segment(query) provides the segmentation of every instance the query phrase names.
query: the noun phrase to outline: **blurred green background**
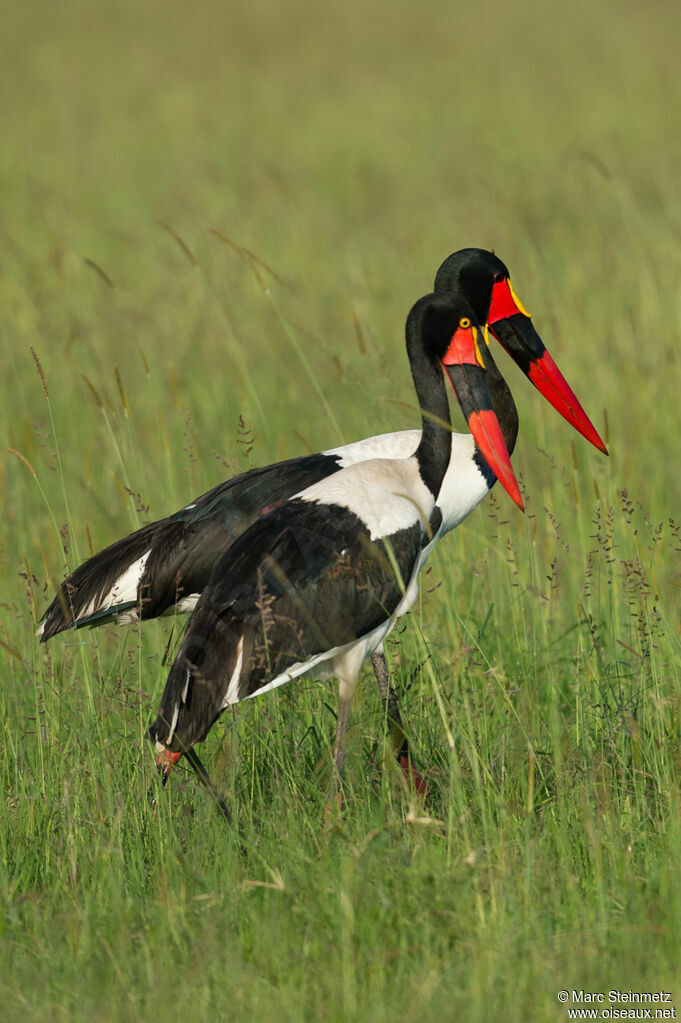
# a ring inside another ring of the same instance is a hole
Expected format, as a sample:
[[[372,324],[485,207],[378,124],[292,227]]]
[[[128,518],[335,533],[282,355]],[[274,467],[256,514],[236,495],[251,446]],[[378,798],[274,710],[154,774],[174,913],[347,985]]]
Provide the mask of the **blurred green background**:
[[[667,2],[481,3],[196,3],[63,0],[6,5],[0,47],[0,389],[0,655],[3,659],[1,991],[11,1019],[140,1019],[181,1010],[188,1018],[385,1019],[406,1011],[430,1018],[553,1020],[568,1018],[555,999],[558,988],[677,984],[681,913],[679,807],[678,463],[681,300],[681,146],[680,7]],[[495,248],[545,342],[611,448],[608,461],[586,446],[501,356],[519,407],[522,428],[514,460],[528,502],[525,518],[497,493],[437,551],[421,612],[391,652],[422,762],[433,778],[433,804],[420,807],[370,760],[384,732],[369,678],[356,710],[359,731],[348,811],[331,832],[322,827],[324,788],[312,771],[333,736],[334,687],[311,684],[245,706],[212,738],[217,777],[240,800],[239,832],[227,836],[189,780],[174,779],[175,794],[152,816],[145,797],[154,771],[143,733],[165,679],[164,649],[178,638],[171,624],[58,638],[46,652],[33,637],[34,624],[67,566],[150,518],[162,517],[236,470],[419,422],[402,342],[405,316],[450,251],[466,246]]]

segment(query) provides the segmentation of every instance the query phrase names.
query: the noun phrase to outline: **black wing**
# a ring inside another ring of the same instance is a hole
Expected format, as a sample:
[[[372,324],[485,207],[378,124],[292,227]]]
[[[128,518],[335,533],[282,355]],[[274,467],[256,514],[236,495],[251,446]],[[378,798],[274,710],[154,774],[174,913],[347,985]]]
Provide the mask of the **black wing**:
[[[387,538],[372,540],[362,521],[346,508],[295,500],[268,514],[241,536],[221,559],[192,616],[180,650],[169,675],[157,718],[149,730],[153,740],[181,750],[204,738],[223,707],[229,689],[232,702],[254,694],[297,663],[355,641],[385,622],[397,608],[417,562],[423,529],[419,521]]]
[[[134,607],[139,607],[140,619],[154,618],[171,608],[184,596],[202,592],[217,562],[238,535],[251,526],[256,519],[306,487],[337,471],[340,459],[336,455],[314,454],[255,469],[223,482],[170,517],[151,523],[99,552],[76,569],[63,583],[42,619],[41,638],[43,642],[67,628],[101,624]],[[131,566],[148,552],[148,556],[135,598],[113,605],[105,599]]]

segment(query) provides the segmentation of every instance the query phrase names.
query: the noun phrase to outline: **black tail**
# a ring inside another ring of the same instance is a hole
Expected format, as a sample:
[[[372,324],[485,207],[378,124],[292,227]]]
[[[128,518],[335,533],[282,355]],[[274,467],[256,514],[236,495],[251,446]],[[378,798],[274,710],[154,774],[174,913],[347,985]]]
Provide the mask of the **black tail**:
[[[124,621],[152,618],[171,610],[181,598],[200,593],[209,581],[216,563],[235,538],[261,516],[313,482],[338,470],[339,457],[321,454],[299,458],[249,471],[217,486],[171,516],[148,525],[111,545],[82,564],[61,586],[55,598],[45,613],[38,631],[43,642],[66,629],[98,624],[115,619]],[[147,553],[147,558],[139,573],[132,568]]]
[[[135,580],[133,566],[150,551],[159,529],[164,523],[157,522],[146,526],[99,552],[79,566],[60,586],[56,596],[43,615],[38,633],[43,643],[65,629],[104,622],[130,611],[133,618],[138,616],[132,609],[138,607],[139,599],[138,586],[139,578]],[[126,584],[126,572],[129,576]]]

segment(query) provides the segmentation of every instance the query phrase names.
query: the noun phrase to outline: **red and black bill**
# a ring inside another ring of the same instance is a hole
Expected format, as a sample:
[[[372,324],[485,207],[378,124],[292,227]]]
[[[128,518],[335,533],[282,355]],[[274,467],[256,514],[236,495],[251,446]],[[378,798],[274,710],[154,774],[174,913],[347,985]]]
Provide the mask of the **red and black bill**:
[[[599,450],[607,454],[607,448],[588,416],[541,340],[532,323],[531,319],[515,295],[509,278],[494,283],[488,323],[489,328],[509,354],[549,403],[579,432]]]
[[[496,477],[502,484],[518,507],[525,509],[498,418],[493,406],[479,345],[480,331],[470,324],[467,328],[460,327],[452,337],[448,350],[442,360],[456,394],[469,428],[483,457]]]

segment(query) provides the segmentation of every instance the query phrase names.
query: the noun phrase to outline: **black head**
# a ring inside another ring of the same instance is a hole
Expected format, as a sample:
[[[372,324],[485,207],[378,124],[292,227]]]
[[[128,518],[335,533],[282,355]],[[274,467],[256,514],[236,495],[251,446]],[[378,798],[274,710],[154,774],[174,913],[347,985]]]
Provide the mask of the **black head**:
[[[423,352],[431,359],[443,360],[451,344],[452,338],[460,328],[475,334],[479,331],[479,324],[471,305],[459,295],[448,290],[425,296],[417,301],[410,311],[407,321],[407,348],[411,359]]]
[[[489,329],[529,379],[566,420],[600,450],[607,453],[605,445],[570,387],[546,349],[527,312],[514,292],[507,267],[494,253],[482,249],[466,248],[451,254],[441,265],[436,274],[435,292],[455,291],[464,296],[472,306],[479,323],[488,324]],[[487,369],[494,368],[491,362]]]
[[[490,393],[487,379],[491,361],[485,339],[471,305],[461,296],[448,290],[423,297],[414,305],[407,320],[407,347],[418,397],[423,412],[435,412],[439,419],[449,421],[442,379],[441,366],[449,378],[477,446],[492,471],[522,509],[522,500]],[[430,421],[424,417],[421,442],[417,453],[434,448],[432,441],[434,429]],[[434,494],[438,492],[442,479],[437,477],[432,484],[428,482],[429,466],[420,465],[421,473]],[[445,463],[440,469],[443,475],[449,459],[450,444],[448,436]],[[444,416],[439,411],[438,393],[444,398]]]
[[[455,291],[465,296],[472,307],[479,322],[485,323],[488,317],[494,284],[509,278],[508,268],[493,252],[476,248],[465,248],[457,251],[445,259],[438,270],[435,279],[434,292]]]

